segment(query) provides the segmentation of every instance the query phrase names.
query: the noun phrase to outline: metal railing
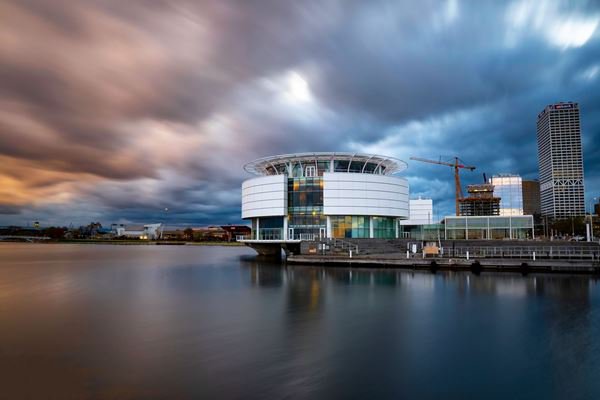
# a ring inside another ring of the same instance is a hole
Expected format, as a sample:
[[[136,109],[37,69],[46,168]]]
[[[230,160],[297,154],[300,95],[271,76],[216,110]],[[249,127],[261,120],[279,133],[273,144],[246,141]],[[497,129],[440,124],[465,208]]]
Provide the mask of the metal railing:
[[[259,240],[283,240],[283,229],[279,228],[262,228],[264,229],[259,229]]]
[[[466,258],[468,253],[469,258],[530,258],[534,258],[555,259],[600,260],[600,247],[584,246],[486,246],[477,247],[472,247],[448,247],[444,248],[440,255],[443,257],[449,257]]]
[[[358,245],[352,243],[341,239],[335,238],[323,238],[324,243],[330,246],[330,250],[337,249],[344,251],[350,252],[351,250],[353,254],[359,254],[359,249]]]
[[[287,239],[293,240],[312,241],[316,241],[319,237],[319,235],[312,233],[298,233]]]

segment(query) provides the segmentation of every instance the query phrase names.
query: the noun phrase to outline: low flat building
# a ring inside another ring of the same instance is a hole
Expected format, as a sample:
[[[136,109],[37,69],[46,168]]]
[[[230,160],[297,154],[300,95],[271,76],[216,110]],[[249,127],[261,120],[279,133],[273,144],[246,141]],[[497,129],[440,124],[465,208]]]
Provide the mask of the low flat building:
[[[250,226],[244,225],[222,225],[221,228],[228,233],[228,241],[236,241],[237,237],[243,237],[251,235],[251,230]]]
[[[162,223],[158,223],[154,224],[136,225],[113,224],[110,229],[115,237],[121,237],[134,238],[144,240],[155,240],[161,237],[162,231]]]
[[[443,226],[440,224],[433,224],[433,204],[432,199],[409,199],[409,219],[400,221],[400,230],[399,237],[417,240],[436,240],[442,236],[443,238]]]
[[[529,215],[523,216],[449,216],[444,218],[445,232],[445,239],[450,240],[475,239],[534,239],[534,227],[533,216]]]

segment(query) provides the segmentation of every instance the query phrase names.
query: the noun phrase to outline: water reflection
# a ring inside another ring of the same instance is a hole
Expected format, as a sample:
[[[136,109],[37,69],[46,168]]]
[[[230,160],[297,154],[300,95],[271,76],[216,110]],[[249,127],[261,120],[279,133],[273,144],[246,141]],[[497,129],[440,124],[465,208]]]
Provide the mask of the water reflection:
[[[0,376],[7,377],[0,396],[42,398],[50,392],[61,398],[462,398],[473,396],[483,398],[600,398],[600,387],[595,381],[600,372],[600,293],[597,281],[589,276],[450,273],[290,266],[255,257],[250,249],[149,246],[0,246]]]

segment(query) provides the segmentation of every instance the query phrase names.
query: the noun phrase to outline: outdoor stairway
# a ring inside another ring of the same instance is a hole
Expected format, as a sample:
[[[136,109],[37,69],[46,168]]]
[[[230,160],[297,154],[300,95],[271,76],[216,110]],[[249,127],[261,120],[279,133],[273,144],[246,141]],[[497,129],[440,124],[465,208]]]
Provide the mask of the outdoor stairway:
[[[341,254],[348,255],[351,249],[354,255],[385,254],[388,253],[402,253],[406,251],[408,242],[417,243],[417,242],[404,239],[357,239],[346,238],[342,239],[330,239],[322,240],[320,244],[325,244],[330,248],[325,252],[328,254]]]

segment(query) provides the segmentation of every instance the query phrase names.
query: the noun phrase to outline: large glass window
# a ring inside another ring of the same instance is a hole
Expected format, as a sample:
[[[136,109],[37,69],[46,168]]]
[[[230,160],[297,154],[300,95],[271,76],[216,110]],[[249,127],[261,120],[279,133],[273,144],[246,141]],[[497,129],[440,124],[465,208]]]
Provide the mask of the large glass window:
[[[311,213],[314,211],[322,214],[323,200],[323,182],[322,177],[314,177],[310,178],[293,178],[288,180],[288,209],[290,213]]]
[[[395,219],[390,217],[372,217],[373,228],[373,232],[374,238],[395,238]]]
[[[369,238],[369,216],[330,216],[331,220],[332,236],[336,238]]]
[[[319,235],[321,229],[326,227],[326,218],[323,214],[323,179],[319,175],[314,177],[292,178],[288,179],[288,226],[293,232],[294,238],[307,234]],[[305,171],[309,172],[310,167],[314,168],[314,166],[307,166]]]

